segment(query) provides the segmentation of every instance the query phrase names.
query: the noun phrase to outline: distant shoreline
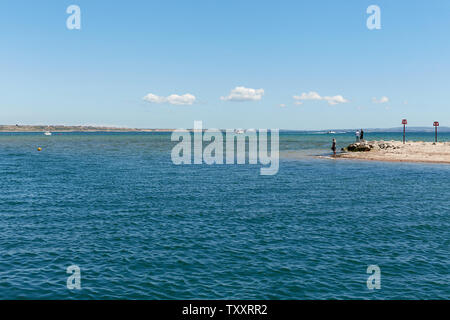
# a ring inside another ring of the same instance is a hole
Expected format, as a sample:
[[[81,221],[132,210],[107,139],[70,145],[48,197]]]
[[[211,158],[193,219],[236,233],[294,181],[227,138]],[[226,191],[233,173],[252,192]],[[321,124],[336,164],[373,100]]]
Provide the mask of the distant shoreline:
[[[160,128],[131,128],[117,127],[95,126],[75,126],[53,125],[48,126],[46,125],[0,125],[0,132],[7,133],[23,132],[24,133],[38,133],[47,131],[56,132],[137,132],[172,132],[177,129],[171,128],[172,129]],[[297,132],[314,133],[329,134],[330,136],[349,133],[354,133],[355,129],[306,130],[302,129],[278,129],[282,132]],[[402,128],[370,128],[365,130],[366,133],[376,133],[380,132],[387,133],[395,133],[402,132]],[[426,127],[409,127],[407,130],[408,133],[422,132],[429,133],[433,133],[434,129]],[[450,127],[443,127],[438,128],[440,133],[445,133],[450,132]],[[191,128],[185,128],[188,130],[194,130]],[[218,129],[222,131],[227,129]],[[204,130],[208,130],[208,128],[204,128]]]
[[[86,126],[65,126],[59,125],[53,126],[19,125],[0,125],[0,132],[9,133],[14,133],[18,132],[25,133],[39,133],[47,131],[64,133],[65,132],[171,132],[175,129],[146,129],[126,128],[108,127]]]

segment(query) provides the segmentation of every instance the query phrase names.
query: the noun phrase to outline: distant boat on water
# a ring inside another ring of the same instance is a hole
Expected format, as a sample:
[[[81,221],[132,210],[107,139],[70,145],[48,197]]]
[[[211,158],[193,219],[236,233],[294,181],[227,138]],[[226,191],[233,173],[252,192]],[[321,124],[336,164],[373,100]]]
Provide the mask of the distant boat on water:
[[[48,130],[44,132],[44,135],[47,136],[51,136],[52,134],[49,129],[50,129],[50,126],[48,126]]]

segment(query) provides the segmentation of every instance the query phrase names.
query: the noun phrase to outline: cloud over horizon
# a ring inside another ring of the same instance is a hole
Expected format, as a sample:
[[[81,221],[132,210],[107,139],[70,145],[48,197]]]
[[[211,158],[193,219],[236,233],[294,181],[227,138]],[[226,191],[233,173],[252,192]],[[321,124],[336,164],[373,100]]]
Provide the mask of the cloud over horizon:
[[[230,94],[228,96],[224,96],[220,97],[221,100],[226,101],[257,101],[261,100],[263,95],[264,95],[264,89],[256,89],[248,88],[241,86],[240,86],[231,90]]]
[[[372,102],[375,103],[376,103],[380,104],[389,102],[389,98],[385,96],[382,96],[378,101],[378,99],[374,97],[373,99],[372,97]]]
[[[335,105],[341,103],[345,103],[350,102],[341,95],[329,96],[320,96],[317,92],[313,91],[308,92],[310,93],[302,93],[301,95],[297,95],[293,96],[293,97],[295,101],[296,99],[295,104],[300,105],[302,105],[304,101],[310,100],[321,101],[327,101],[329,105]]]
[[[168,103],[174,105],[191,105],[196,101],[196,97],[193,95],[188,93],[182,95],[172,94],[166,97],[160,96],[150,93],[143,97],[143,101],[144,100],[150,103],[157,103],[155,104]]]

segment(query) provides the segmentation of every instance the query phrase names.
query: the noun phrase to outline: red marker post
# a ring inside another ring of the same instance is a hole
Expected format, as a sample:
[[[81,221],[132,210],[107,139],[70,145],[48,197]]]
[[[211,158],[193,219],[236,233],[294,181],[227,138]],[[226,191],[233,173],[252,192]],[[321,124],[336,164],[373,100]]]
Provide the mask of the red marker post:
[[[435,121],[437,122],[433,122],[435,123],[433,124],[435,128],[435,142],[436,142],[438,141],[437,136],[437,129],[439,125],[439,122]]]
[[[406,136],[405,138],[406,134],[406,131],[407,119],[403,119],[402,121],[403,127],[404,125],[403,134],[403,144],[405,144]]]

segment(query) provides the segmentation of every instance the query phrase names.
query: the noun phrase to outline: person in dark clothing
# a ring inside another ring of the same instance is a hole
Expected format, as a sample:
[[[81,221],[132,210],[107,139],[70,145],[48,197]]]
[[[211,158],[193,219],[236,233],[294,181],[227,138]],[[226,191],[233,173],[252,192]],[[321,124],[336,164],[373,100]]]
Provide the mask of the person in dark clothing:
[[[360,134],[360,140],[362,141],[364,138],[364,133],[363,129],[361,129]]]
[[[331,150],[332,148],[333,154],[333,156],[336,156],[336,139],[333,138],[332,145]]]

